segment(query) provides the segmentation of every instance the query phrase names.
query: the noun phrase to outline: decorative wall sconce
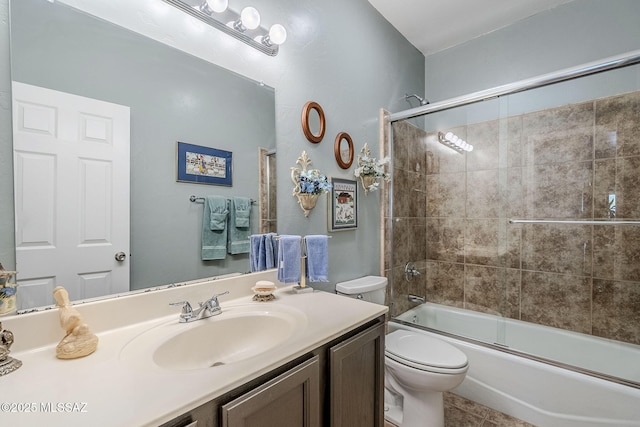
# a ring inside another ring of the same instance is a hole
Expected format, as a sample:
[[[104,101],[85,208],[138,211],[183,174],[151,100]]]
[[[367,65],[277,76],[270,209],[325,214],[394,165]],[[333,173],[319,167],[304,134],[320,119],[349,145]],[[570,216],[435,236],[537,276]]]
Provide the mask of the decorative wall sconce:
[[[366,195],[371,191],[375,191],[379,188],[380,180],[388,182],[391,180],[391,176],[385,169],[385,165],[390,164],[390,158],[386,157],[380,160],[376,160],[376,158],[371,156],[371,153],[367,143],[365,143],[358,157],[357,162],[358,166],[355,170],[354,175],[360,179]]]
[[[440,143],[460,153],[469,152],[473,151],[473,145],[469,144],[451,132],[444,133],[442,132],[438,132],[438,139]]]
[[[294,167],[291,168],[291,178],[294,184],[294,187],[292,195],[298,197],[298,202],[304,213],[305,217],[308,217],[309,213],[316,205],[318,197],[322,194],[330,191],[332,187],[326,176],[321,174],[319,170],[315,169],[307,169],[312,162],[304,150],[296,162],[302,168]]]
[[[0,315],[5,315],[14,312],[16,309],[16,295],[17,287],[15,280],[16,271],[6,271],[0,262]],[[2,357],[0,353],[0,361]]]
[[[239,13],[228,8],[228,0],[162,0],[201,21],[223,32],[270,56],[277,56],[280,45],[285,42],[287,35],[286,29],[281,24],[274,24],[268,30],[260,25],[260,14],[255,8],[248,6]]]

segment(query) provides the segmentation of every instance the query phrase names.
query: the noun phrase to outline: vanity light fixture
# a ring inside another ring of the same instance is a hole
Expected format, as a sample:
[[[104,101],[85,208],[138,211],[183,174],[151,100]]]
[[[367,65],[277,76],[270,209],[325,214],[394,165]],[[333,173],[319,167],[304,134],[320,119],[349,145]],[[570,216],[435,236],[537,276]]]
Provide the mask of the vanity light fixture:
[[[286,29],[280,24],[275,24],[270,27],[269,33],[265,36],[262,36],[259,41],[269,47],[273,45],[279,45],[283,44],[286,39],[287,35]]]
[[[228,7],[228,0],[204,0],[199,7],[200,11],[206,14],[211,15],[214,13],[221,13],[225,11]]]
[[[442,144],[460,153],[469,152],[473,151],[473,145],[469,144],[451,132],[444,133],[442,132],[438,132],[438,141]]]
[[[229,23],[234,29],[240,32],[244,32],[248,29],[253,30],[259,27],[260,23],[260,15],[258,11],[254,8],[249,6],[243,9],[240,14],[240,18],[234,22]]]
[[[277,56],[280,46],[285,41],[287,36],[286,30],[281,24],[274,24],[268,30],[260,25],[261,19],[258,10],[250,6],[244,7],[239,13],[229,8],[229,0],[162,0],[195,18],[270,56]]]

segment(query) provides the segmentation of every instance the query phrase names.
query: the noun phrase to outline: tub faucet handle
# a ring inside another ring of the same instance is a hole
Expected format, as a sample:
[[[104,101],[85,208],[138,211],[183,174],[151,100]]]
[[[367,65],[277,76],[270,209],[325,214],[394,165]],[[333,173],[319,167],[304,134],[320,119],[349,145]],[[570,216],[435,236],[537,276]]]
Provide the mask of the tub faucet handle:
[[[407,262],[405,265],[404,272],[405,280],[407,281],[411,281],[413,277],[417,276],[421,274],[417,269],[415,266],[415,264],[411,262]]]

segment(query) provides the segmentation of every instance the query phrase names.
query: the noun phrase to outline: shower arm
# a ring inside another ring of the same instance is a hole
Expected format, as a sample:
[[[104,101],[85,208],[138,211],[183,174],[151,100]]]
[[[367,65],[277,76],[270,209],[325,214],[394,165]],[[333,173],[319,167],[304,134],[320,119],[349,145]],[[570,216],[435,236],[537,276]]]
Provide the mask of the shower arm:
[[[405,94],[405,100],[407,101],[411,98],[416,98],[419,102],[421,107],[422,106],[429,104],[429,101],[423,97],[418,96],[420,95],[414,94]]]

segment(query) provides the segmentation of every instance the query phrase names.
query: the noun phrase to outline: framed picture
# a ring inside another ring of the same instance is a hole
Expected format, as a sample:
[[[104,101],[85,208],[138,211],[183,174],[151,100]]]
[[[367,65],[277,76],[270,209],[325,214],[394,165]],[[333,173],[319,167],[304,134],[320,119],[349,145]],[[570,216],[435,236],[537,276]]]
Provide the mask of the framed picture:
[[[328,204],[330,210],[329,219],[329,231],[353,230],[357,228],[357,181],[335,178],[331,178],[332,188],[330,194],[331,200]]]
[[[186,182],[227,186],[232,186],[232,152],[185,143],[177,141],[177,182]]]

